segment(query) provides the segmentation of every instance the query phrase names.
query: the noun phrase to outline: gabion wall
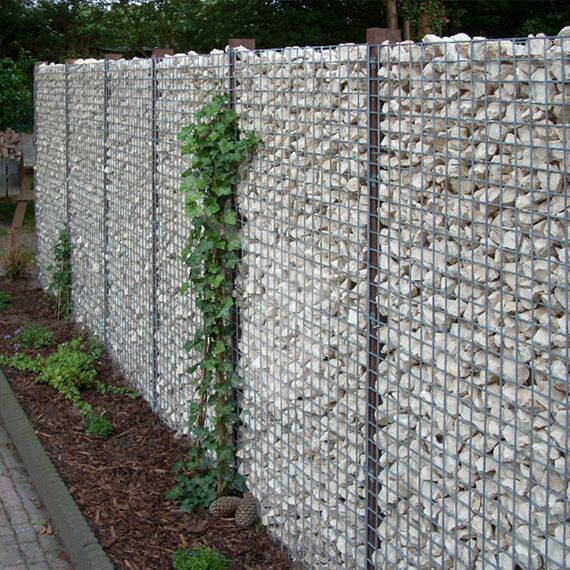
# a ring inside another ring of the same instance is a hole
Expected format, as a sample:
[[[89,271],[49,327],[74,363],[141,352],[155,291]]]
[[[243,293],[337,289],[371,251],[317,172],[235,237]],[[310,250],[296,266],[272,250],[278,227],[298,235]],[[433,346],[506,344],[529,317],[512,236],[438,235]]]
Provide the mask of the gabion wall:
[[[69,199],[69,220],[73,275],[73,298],[76,320],[87,323],[90,329],[100,338],[104,336],[105,302],[104,244],[105,234],[104,174],[105,147],[104,118],[105,114],[104,84],[104,62],[96,62],[68,67],[68,97],[69,159],[68,193]]]
[[[187,268],[180,256],[190,230],[190,223],[184,212],[184,196],[179,190],[182,172],[189,166],[189,158],[181,156],[177,139],[181,126],[190,124],[196,111],[208,102],[213,95],[227,90],[228,56],[222,52],[215,52],[208,55],[182,54],[156,62],[156,72],[158,95],[156,106],[157,130],[157,164],[156,185],[158,196],[157,223],[157,308],[159,319],[156,340],[158,350],[157,361],[157,412],[172,425],[183,431],[187,432],[188,405],[192,397],[192,390],[186,370],[193,362],[183,345],[194,335],[200,321],[192,297],[191,288],[183,295],[179,294],[180,288],[187,278]]]
[[[37,163],[35,175],[37,251],[37,263],[40,281],[43,287],[47,288],[50,282],[50,276],[47,270],[53,260],[53,249],[58,239],[59,231],[66,227],[67,195],[66,177],[67,173],[66,151],[67,147],[66,91],[66,74],[65,65],[51,65],[36,68],[35,77],[35,127],[37,138]]]
[[[180,255],[189,227],[178,185],[189,160],[180,157],[176,134],[213,95],[235,86],[233,96],[243,129],[256,131],[263,144],[243,171],[235,193],[242,224],[243,260],[236,279],[241,329],[237,344],[241,389],[240,469],[262,507],[264,524],[309,568],[564,568],[569,566],[568,371],[568,222],[570,37],[499,41],[471,40],[462,34],[449,40],[427,36],[423,44],[384,45],[182,54],[162,59],[41,66],[37,71],[39,263],[44,286],[57,232],[70,218],[77,316],[107,343],[109,352],[168,425],[184,431],[192,393],[186,369],[193,359],[183,348],[198,324],[192,294],[178,295],[186,274]],[[379,176],[372,179],[370,157],[378,155]],[[370,292],[377,292],[377,311],[369,310]],[[370,216],[379,221],[377,236],[371,234]],[[368,112],[377,100],[380,113]]]
[[[303,551],[305,560],[316,568],[355,567],[364,565],[365,554],[364,495],[367,317],[366,225],[367,221],[367,93],[366,46],[344,46],[328,49],[288,49],[281,51],[240,52],[236,66],[238,111],[243,129],[256,131],[263,143],[251,167],[244,173],[237,192],[238,209],[244,218],[242,233],[243,261],[239,280],[241,327],[239,372],[243,382],[241,446],[241,469],[254,493],[266,508],[264,523],[295,550]]]
[[[379,47],[380,159],[378,275],[381,353],[376,388],[381,401],[372,430],[381,451],[377,513],[379,546],[373,560],[378,568],[565,568],[570,568],[568,380],[569,350],[568,286],[570,167],[570,38],[536,38],[521,42],[472,40],[462,35],[449,42],[429,35],[422,45],[407,44]]]

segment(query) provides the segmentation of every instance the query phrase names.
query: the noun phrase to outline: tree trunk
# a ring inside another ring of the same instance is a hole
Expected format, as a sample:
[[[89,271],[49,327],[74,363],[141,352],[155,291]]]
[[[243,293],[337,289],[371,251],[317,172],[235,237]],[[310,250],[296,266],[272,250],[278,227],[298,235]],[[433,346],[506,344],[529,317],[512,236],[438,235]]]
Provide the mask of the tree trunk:
[[[425,35],[433,33],[433,29],[432,27],[430,15],[424,10],[422,10],[419,16],[418,23],[418,34],[419,38],[423,38]]]
[[[386,19],[387,27],[391,29],[398,29],[398,19],[397,0],[384,0],[386,15]]]

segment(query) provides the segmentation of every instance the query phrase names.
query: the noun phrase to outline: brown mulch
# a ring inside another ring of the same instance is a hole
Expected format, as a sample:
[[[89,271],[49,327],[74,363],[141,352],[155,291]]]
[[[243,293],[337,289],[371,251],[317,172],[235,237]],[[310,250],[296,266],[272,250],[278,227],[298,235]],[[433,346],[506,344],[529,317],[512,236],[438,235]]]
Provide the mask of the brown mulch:
[[[184,458],[190,443],[184,438],[176,439],[173,431],[164,425],[143,400],[125,395],[101,395],[94,391],[85,392],[85,398],[95,409],[102,408],[115,427],[115,434],[107,442],[89,437],[83,431],[82,418],[70,403],[47,386],[34,383],[33,376],[5,368],[5,373],[47,452],[98,539],[117,568],[132,570],[165,570],[171,568],[171,555],[175,548],[205,546],[216,549],[232,560],[231,570],[273,569],[278,570],[293,568],[287,554],[259,526],[249,530],[239,530],[232,520],[217,519],[204,510],[191,514],[180,513],[175,504],[166,500],[165,495],[175,482],[172,467],[176,461]],[[35,280],[13,282],[0,277],[0,291],[6,292],[12,299],[8,309],[0,312],[0,353],[9,354],[14,353],[13,336],[18,328],[30,321],[37,322],[54,332],[56,342],[60,343],[81,333],[79,327],[72,323],[55,319],[46,297]],[[104,354],[97,364],[100,379],[114,385],[126,385],[121,375]]]

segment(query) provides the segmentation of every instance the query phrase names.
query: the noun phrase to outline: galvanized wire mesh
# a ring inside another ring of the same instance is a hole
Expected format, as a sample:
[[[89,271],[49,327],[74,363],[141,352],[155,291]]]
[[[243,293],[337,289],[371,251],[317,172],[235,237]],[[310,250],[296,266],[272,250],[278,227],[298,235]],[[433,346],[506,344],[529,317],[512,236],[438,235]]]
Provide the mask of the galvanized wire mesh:
[[[158,353],[157,403],[158,411],[170,425],[187,433],[188,407],[194,393],[187,370],[200,356],[188,354],[185,345],[194,335],[200,323],[200,317],[195,308],[191,287],[181,296],[179,290],[187,279],[188,269],[180,257],[190,230],[190,221],[184,213],[184,196],[179,190],[182,172],[190,166],[189,158],[181,156],[177,135],[182,127],[193,122],[195,112],[208,102],[214,94],[227,91],[228,56],[221,52],[207,55],[192,54],[169,57],[157,62],[158,99],[156,104],[158,136],[157,145],[157,170],[156,183],[158,195],[158,206],[156,222],[158,231],[157,250],[157,307],[159,322],[156,338]]]
[[[564,568],[569,566],[568,478],[568,222],[570,38],[486,41],[459,36],[450,42],[428,37],[424,44],[331,47],[184,55],[152,60],[41,67],[37,71],[38,191],[39,264],[44,285],[58,230],[70,220],[77,313],[92,330],[106,339],[109,352],[169,425],[186,431],[187,405],[193,395],[186,368],[195,359],[183,349],[199,323],[191,293],[178,295],[187,272],[179,256],[189,229],[178,187],[188,161],[180,157],[176,134],[214,94],[232,88],[242,130],[253,130],[263,143],[243,172],[235,193],[242,224],[243,257],[236,286],[242,328],[234,343],[241,381],[239,451],[240,469],[262,507],[264,523],[310,568]]]
[[[535,38],[524,41],[442,41],[438,39],[421,45],[379,46],[380,174],[378,219],[377,280],[379,313],[375,324],[382,345],[372,383],[379,401],[370,430],[380,449],[379,468],[370,474],[380,492],[369,505],[368,520],[378,534],[378,542],[368,561],[376,568],[566,568],[570,567],[568,391],[569,336],[568,315],[568,213],[570,161],[570,39]]]
[[[105,100],[105,61],[90,64],[68,65],[68,104],[69,146],[72,150],[69,161],[69,177],[68,181],[70,232],[73,274],[73,298],[76,320],[85,323],[96,336],[103,338],[105,325],[104,227],[105,223],[104,168],[105,139],[104,134]]]
[[[243,386],[240,440],[241,467],[250,487],[265,508],[264,523],[311,568],[362,567],[365,555],[364,492],[366,325],[367,296],[366,261],[366,232],[367,86],[365,46],[348,46],[237,53],[236,70],[236,100],[242,128],[256,132],[263,143],[238,187],[237,202],[244,221],[242,229],[243,260],[239,282],[241,327],[239,371]]]
[[[107,196],[108,200],[107,223],[107,285],[108,289],[107,340],[109,353],[121,366],[131,381],[147,400],[152,401],[154,388],[153,363],[153,288],[152,261],[153,257],[152,180],[153,159],[152,144],[152,60],[135,59],[131,61],[109,61],[107,116]]]
[[[53,249],[58,237],[58,232],[65,227],[67,206],[66,189],[66,74],[64,65],[43,65],[35,69],[35,91],[36,97],[35,120],[37,139],[37,165],[35,175],[37,251],[37,263],[40,281],[43,287],[47,287],[51,279],[47,269],[53,261]]]

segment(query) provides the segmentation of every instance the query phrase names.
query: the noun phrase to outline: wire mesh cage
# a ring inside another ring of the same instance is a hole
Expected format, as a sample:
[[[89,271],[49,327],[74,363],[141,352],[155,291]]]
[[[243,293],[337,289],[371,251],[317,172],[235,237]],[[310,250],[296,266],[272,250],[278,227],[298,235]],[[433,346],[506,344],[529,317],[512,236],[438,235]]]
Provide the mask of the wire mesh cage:
[[[460,35],[448,40],[428,36],[424,42],[258,50],[239,48],[202,55],[192,53],[150,59],[39,67],[35,77],[38,141],[38,259],[43,286],[58,230],[68,224],[73,248],[74,294],[77,315],[100,337],[133,384],[172,427],[187,432],[188,404],[194,398],[187,369],[196,359],[183,348],[200,324],[191,291],[178,293],[188,271],[179,257],[190,228],[178,184],[191,160],[180,156],[177,134],[215,94],[229,90],[242,130],[255,132],[262,144],[240,174],[234,196],[241,222],[242,258],[235,289],[241,325],[233,344],[240,382],[239,468],[262,507],[264,524],[309,568],[565,568],[570,566],[568,377],[569,347],[568,298],[568,200],[570,160],[570,37],[485,40]]]
[[[377,313],[372,327],[381,345],[371,383],[378,405],[369,431],[379,450],[375,468],[369,475],[377,496],[369,504],[368,522],[377,532],[377,542],[368,559],[374,567],[461,568],[564,568],[570,565],[568,511],[568,346],[568,201],[570,94],[570,38],[536,38],[523,41],[436,41],[419,45],[377,46],[379,115],[374,122],[379,132],[379,178],[377,248],[370,257],[376,264]]]

